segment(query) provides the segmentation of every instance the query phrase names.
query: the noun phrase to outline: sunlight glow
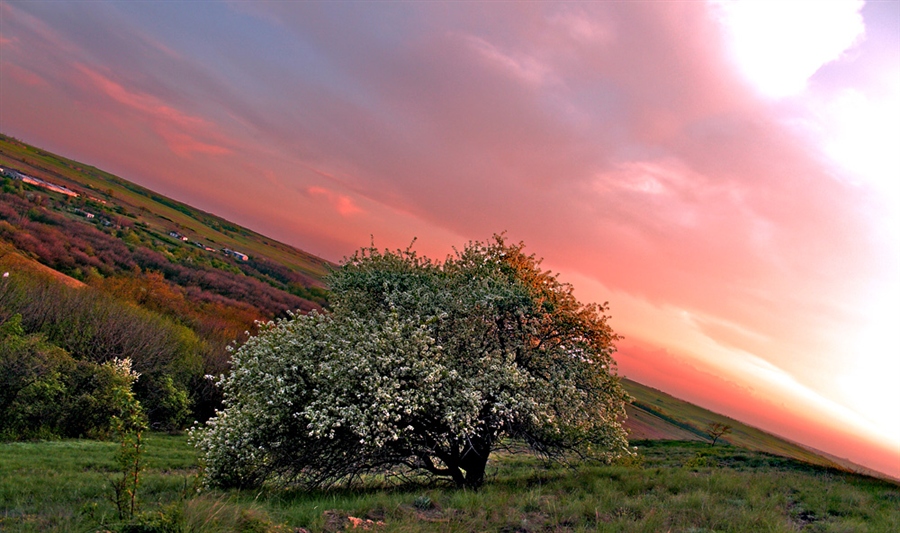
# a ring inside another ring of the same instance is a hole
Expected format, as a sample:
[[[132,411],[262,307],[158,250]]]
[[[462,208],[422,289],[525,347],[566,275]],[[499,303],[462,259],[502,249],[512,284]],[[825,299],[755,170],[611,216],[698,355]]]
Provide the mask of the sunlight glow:
[[[775,98],[789,96],[803,91],[807,81],[822,65],[840,58],[843,53],[860,39],[864,32],[863,18],[859,12],[863,4],[860,0],[811,1],[807,0],[768,1],[748,0],[713,0],[711,4],[727,33],[733,58],[745,76],[764,95]]]
[[[871,187],[879,196],[880,202],[888,208],[886,229],[891,228],[895,239],[899,236],[898,229],[900,225],[900,154],[897,150],[900,141],[900,69],[889,73],[877,94],[867,94],[858,90],[846,89],[821,106],[820,116],[824,151],[830,158],[851,175],[853,179]]]
[[[896,328],[900,321],[900,286],[896,285],[886,289],[870,301],[867,309],[870,319],[858,335],[849,340],[849,345],[844,349],[851,355],[846,359],[851,362],[837,379],[842,402],[852,408],[877,426],[896,446],[900,447],[900,419],[897,415],[897,407],[900,397],[897,380],[900,375],[900,331]]]

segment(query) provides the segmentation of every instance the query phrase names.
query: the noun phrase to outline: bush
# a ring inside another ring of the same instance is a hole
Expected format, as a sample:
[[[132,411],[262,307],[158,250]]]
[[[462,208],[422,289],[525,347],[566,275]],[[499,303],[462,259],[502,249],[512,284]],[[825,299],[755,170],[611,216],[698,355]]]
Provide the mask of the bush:
[[[125,386],[130,391],[132,381],[118,372],[115,360],[102,365],[73,359],[65,350],[46,342],[40,335],[23,335],[19,315],[15,316],[0,327],[0,433],[2,440],[18,440],[39,438],[78,437],[104,438],[109,436],[113,417],[120,413],[119,391]]]
[[[15,320],[23,335],[7,337],[8,348],[31,362],[18,362],[20,379],[28,380],[46,375],[48,385],[52,384],[53,374],[45,372],[45,365],[56,366],[63,363],[40,363],[51,357],[59,360],[61,348],[70,367],[65,373],[70,393],[82,391],[68,399],[75,402],[70,408],[85,415],[87,426],[96,426],[95,419],[107,419],[107,413],[96,405],[104,403],[90,391],[106,389],[110,378],[97,368],[114,359],[128,359],[133,361],[136,371],[144,375],[136,387],[139,400],[153,407],[149,414],[153,426],[165,429],[183,428],[190,416],[190,403],[187,386],[193,378],[203,374],[201,355],[203,343],[192,330],[157,314],[118,300],[91,288],[74,289],[51,281],[20,275],[0,281],[0,319]],[[11,352],[5,356],[9,365],[14,365]],[[73,428],[64,433],[89,434]]]
[[[481,486],[490,452],[505,437],[521,438],[540,454],[563,461],[575,456],[608,459],[629,453],[625,433],[618,421],[624,414],[625,395],[612,370],[615,335],[606,322],[603,306],[581,304],[574,298],[571,287],[539,267],[539,261],[497,236],[493,243],[473,243],[440,265],[410,251],[384,252],[364,248],[330,278],[334,308],[331,314],[310,313],[271,323],[234,354],[232,373],[222,380],[226,409],[192,434],[202,452],[209,482],[223,486],[256,486],[268,480],[322,486],[356,479],[367,473],[415,472],[449,479],[459,486]]]

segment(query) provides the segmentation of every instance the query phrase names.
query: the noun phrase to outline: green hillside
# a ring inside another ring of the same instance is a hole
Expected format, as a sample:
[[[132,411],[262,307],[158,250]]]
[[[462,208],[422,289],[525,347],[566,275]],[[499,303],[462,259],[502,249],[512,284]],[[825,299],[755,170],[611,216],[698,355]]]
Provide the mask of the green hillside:
[[[884,475],[846,460],[826,457],[802,446],[729,417],[713,412],[627,378],[622,378],[622,385],[635,400],[627,409],[629,419],[624,422],[632,440],[648,440],[711,441],[706,429],[710,423],[726,424],[731,427],[731,432],[718,440],[717,446],[726,444],[745,449],[777,455],[827,467],[834,467],[881,477]]]
[[[170,231],[175,231],[189,238],[189,243],[196,241],[218,248],[228,248],[245,253],[252,257],[262,257],[307,275],[311,284],[321,286],[321,280],[332,264],[321,258],[266,237],[216,216],[202,211],[91,166],[67,159],[21,142],[13,138],[0,134],[0,167],[8,167],[68,188],[82,195],[83,203],[100,211],[126,217],[148,232],[166,240]]]

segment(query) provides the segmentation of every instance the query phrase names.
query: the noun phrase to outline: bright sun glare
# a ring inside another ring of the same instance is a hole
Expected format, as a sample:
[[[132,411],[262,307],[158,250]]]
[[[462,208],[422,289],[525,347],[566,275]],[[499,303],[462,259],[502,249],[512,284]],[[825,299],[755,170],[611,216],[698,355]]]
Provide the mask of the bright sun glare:
[[[894,64],[880,70],[881,76],[868,86],[854,86],[852,79],[844,89],[816,94],[808,89],[807,82],[823,65],[839,59],[865,36],[861,0],[807,1],[709,0],[727,35],[733,61],[750,84],[764,97],[777,100],[802,94],[812,115],[813,128],[824,155],[844,174],[843,178],[874,191],[879,206],[873,224],[882,234],[886,262],[894,264],[900,260],[900,179],[900,161],[896,148],[900,143],[900,72]],[[900,279],[895,278],[884,282],[862,308],[868,320],[839,349],[846,354],[846,365],[837,381],[838,389],[834,396],[878,426],[882,435],[900,444],[900,419],[896,417],[897,377],[900,373],[900,336],[897,332],[900,316]]]
[[[837,59],[863,35],[864,29],[862,17],[859,12],[863,2],[859,0],[827,1],[790,0],[785,1],[733,0],[712,0],[713,4],[725,27],[730,41],[732,56],[745,76],[764,95],[776,98],[797,94],[803,90],[808,79],[824,64]]]

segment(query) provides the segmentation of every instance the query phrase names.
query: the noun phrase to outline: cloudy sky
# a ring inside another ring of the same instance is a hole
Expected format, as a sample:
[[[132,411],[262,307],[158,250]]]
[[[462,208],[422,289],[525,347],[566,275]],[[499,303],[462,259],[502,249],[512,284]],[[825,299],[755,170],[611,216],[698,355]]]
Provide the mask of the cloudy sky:
[[[503,231],[538,255],[587,301],[610,301],[613,327],[625,336],[618,354],[619,373],[812,446],[900,476],[900,74],[900,2],[744,2],[355,2],[74,2],[0,2],[0,132],[106,170],[334,261],[371,241],[382,247],[404,247],[416,236],[418,251],[441,258],[456,246]]]

